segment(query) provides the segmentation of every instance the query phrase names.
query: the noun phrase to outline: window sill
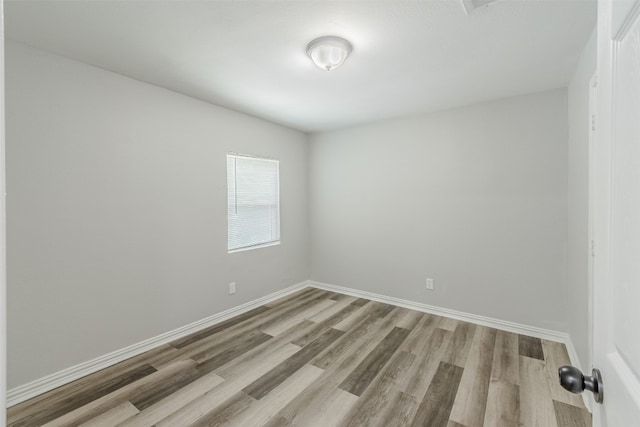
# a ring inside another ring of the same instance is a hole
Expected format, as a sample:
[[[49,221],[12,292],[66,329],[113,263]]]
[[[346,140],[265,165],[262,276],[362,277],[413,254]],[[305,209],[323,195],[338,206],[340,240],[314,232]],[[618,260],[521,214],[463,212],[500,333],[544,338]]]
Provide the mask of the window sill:
[[[274,241],[260,244],[241,248],[230,250],[228,250],[228,254],[247,251],[257,249],[273,246],[279,245],[281,241],[277,240],[279,241]]]

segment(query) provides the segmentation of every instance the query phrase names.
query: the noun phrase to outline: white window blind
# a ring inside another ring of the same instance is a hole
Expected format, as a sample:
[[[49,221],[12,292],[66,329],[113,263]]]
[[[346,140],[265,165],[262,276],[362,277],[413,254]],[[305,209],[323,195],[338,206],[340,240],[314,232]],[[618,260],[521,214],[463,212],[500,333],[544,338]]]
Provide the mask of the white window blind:
[[[231,252],[278,244],[280,240],[279,189],[279,161],[271,159],[235,154],[227,154],[228,212],[228,251]]]

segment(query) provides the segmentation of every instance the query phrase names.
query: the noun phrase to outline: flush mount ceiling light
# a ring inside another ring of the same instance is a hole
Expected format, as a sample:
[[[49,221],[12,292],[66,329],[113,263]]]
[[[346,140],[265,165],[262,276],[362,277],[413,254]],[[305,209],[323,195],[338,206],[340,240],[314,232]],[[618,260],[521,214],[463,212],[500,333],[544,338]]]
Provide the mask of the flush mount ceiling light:
[[[307,53],[314,63],[319,67],[327,71],[330,71],[341,66],[352,51],[352,45],[346,40],[342,38],[334,36],[325,36],[312,40],[307,46]]]

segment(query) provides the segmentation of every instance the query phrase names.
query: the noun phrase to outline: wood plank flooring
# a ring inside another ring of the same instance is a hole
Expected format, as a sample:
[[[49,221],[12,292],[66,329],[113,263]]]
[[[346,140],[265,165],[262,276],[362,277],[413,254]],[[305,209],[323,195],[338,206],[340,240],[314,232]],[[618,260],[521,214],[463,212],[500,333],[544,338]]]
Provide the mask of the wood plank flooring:
[[[564,391],[558,384],[557,367],[570,362],[564,345],[363,299],[312,288],[308,288],[125,361],[8,409],[8,426],[172,426],[278,426],[383,426],[478,427],[482,426],[582,427],[591,426],[591,418],[580,397]]]

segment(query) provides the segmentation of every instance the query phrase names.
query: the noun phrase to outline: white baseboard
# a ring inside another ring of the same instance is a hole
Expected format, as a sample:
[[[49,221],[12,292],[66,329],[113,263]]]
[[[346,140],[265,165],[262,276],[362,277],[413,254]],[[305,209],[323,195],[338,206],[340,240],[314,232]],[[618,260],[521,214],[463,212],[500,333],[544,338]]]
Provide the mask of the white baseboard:
[[[113,352],[49,375],[7,391],[7,407],[9,407],[88,375],[157,347],[221,322],[309,286],[308,281],[304,281],[287,288],[213,315],[206,318]]]
[[[309,281],[309,285],[317,288],[341,293],[368,299],[423,312],[429,313],[486,326],[493,328],[548,340],[565,343],[569,342],[569,335],[566,333],[517,323],[488,317],[454,310],[425,304],[374,293],[329,284],[315,281]]]
[[[309,285],[316,288],[332,291],[381,302],[410,309],[473,323],[506,331],[562,343],[566,346],[571,364],[584,372],[574,345],[568,333],[560,332],[502,320],[434,306],[388,296],[330,284],[316,281],[308,281]],[[585,405],[590,412],[592,411],[592,401],[586,393],[582,393],[582,397]]]
[[[157,347],[211,326],[307,287],[313,287],[368,299],[410,309],[438,315],[516,333],[564,343],[566,346],[573,365],[581,369],[581,365],[571,339],[567,333],[550,330],[444,308],[369,292],[308,280],[238,306],[213,315],[201,320],[80,364],[71,367],[7,391],[7,406],[12,406],[46,392]],[[590,402],[585,398],[585,404],[590,409]]]

